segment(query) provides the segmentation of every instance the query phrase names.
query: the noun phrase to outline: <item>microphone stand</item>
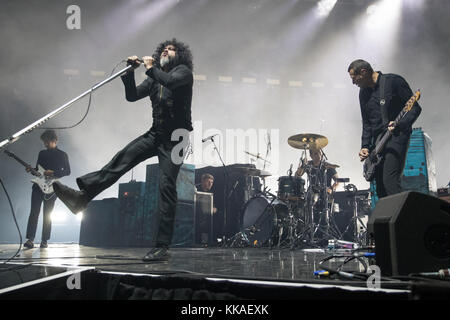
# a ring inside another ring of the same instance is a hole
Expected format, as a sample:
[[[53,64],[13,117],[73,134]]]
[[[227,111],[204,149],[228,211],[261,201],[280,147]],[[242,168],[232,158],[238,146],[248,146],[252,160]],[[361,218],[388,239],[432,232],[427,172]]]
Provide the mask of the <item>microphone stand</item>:
[[[228,201],[228,196],[227,198],[228,190],[228,171],[226,166],[219,152],[214,140],[214,137],[210,138],[214,146],[214,149],[217,153],[224,169],[224,186],[225,184],[223,198],[224,196],[224,229],[223,227],[224,232],[223,237],[225,237],[225,234],[227,225],[227,221]],[[223,241],[223,245],[225,245],[225,241]]]
[[[95,85],[88,90],[78,96],[67,102],[53,111],[41,118],[14,134],[10,137],[0,142],[0,149],[6,147],[6,146],[15,142],[23,135],[32,131],[46,122],[66,109],[71,105],[82,98],[91,93],[134,67],[130,65],[121,70]]]

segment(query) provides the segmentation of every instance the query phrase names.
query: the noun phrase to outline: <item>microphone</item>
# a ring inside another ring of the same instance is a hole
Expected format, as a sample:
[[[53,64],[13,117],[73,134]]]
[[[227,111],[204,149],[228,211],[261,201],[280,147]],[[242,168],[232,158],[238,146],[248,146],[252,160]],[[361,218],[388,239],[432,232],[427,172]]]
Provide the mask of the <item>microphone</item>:
[[[289,171],[287,172],[289,172],[289,176],[292,176],[293,171],[292,170],[293,164],[291,164],[290,167]]]
[[[212,138],[218,135],[219,134],[216,134],[209,136],[206,138],[202,139],[202,143],[207,142],[205,141],[211,140],[212,142]]]
[[[142,58],[137,58],[136,61],[143,65],[144,65],[144,62]],[[133,64],[132,61],[133,60],[128,60],[127,58],[127,64],[128,62],[131,66]],[[152,58],[156,61],[158,60],[154,57],[156,56],[152,56]]]

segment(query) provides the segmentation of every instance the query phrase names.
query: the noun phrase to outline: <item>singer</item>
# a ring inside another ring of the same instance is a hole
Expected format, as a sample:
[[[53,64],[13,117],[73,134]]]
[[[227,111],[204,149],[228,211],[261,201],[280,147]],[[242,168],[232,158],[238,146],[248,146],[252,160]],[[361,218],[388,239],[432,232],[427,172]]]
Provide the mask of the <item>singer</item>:
[[[192,132],[191,113],[192,90],[193,84],[193,68],[192,55],[188,45],[178,41],[174,38],[159,44],[152,57],[146,56],[140,59],[136,56],[130,56],[126,62],[134,67],[121,77],[125,87],[125,96],[127,101],[134,102],[147,97],[151,99],[153,121],[152,128],[131,142],[115,155],[110,162],[98,171],[89,173],[76,179],[80,192],[58,183],[54,184],[55,193],[73,213],[81,212],[94,197],[112,185],[123,175],[135,166],[145,160],[154,156],[158,157],[160,170],[158,210],[161,218],[155,245],[144,257],[143,261],[167,260],[169,256],[168,248],[171,242],[173,233],[177,198],[176,181],[181,164],[175,164],[171,157],[172,148],[179,142],[171,140],[171,135],[174,130],[182,128]],[[145,65],[147,78],[136,87],[134,72],[141,64]]]

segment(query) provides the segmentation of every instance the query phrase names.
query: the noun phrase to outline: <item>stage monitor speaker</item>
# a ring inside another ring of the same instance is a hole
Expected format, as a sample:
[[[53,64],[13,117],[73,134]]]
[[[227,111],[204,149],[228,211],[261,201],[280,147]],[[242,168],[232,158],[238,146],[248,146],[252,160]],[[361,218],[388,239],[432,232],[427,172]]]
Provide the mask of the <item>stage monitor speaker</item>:
[[[107,198],[100,200],[94,200],[90,202],[84,212],[80,227],[79,244],[89,246],[115,246],[120,244],[122,240],[121,235],[119,231],[120,227],[119,200],[116,198]]]
[[[382,274],[389,276],[405,275],[422,272],[434,272],[446,268],[450,268],[450,204],[433,196],[423,194],[418,192],[408,191],[380,199],[377,204],[369,220],[368,229],[369,241],[375,241],[376,263],[380,268]]]

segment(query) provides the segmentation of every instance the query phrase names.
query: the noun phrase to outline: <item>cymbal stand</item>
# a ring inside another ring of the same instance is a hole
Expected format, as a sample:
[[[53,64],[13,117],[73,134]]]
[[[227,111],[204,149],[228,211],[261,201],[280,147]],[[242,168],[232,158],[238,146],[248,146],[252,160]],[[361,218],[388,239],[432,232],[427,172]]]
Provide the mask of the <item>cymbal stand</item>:
[[[352,193],[352,199],[353,215],[348,224],[342,235],[346,234],[352,224],[353,224],[353,238],[354,242],[358,243],[359,245],[364,246],[366,241],[365,232],[367,232],[367,227],[358,215],[357,189],[355,185],[349,183],[345,188],[347,191]],[[358,220],[362,227],[366,231],[362,232],[359,232],[358,227]]]
[[[306,170],[308,174],[309,182],[308,190],[306,196],[306,202],[305,204],[307,221],[306,222],[307,227],[302,233],[301,237],[307,234],[306,241],[311,245],[315,245],[326,237],[340,239],[341,237],[339,230],[331,224],[333,220],[330,214],[330,210],[328,204],[328,200],[329,196],[327,191],[326,182],[326,170],[322,170],[325,162],[321,161],[319,165],[318,173],[319,175],[323,171],[322,183],[321,183],[318,175],[313,177],[312,172],[312,165]],[[318,212],[315,206],[319,201],[323,201],[323,208]],[[316,212],[320,215],[317,224],[314,219]],[[316,235],[319,230],[321,234],[321,239],[316,239]],[[325,226],[323,226],[323,217],[325,220]]]
[[[279,229],[278,239],[279,239],[278,243],[278,247],[281,247],[281,238],[284,232],[284,224],[287,224],[287,233],[288,231],[287,237],[284,241],[283,245],[284,245],[292,249],[296,246],[296,242],[299,240],[299,236],[297,233],[297,228],[300,221],[304,223],[300,218],[295,216],[293,212],[298,209],[298,204],[294,205],[288,202],[288,220],[281,224],[281,226]]]
[[[224,232],[223,236],[224,240],[226,239],[227,227],[228,227],[227,223],[228,203],[228,199],[227,194],[228,196],[228,190],[229,174],[226,166],[221,156],[214,139],[213,135],[210,139],[213,144],[215,150],[222,164],[224,171],[224,191],[223,195],[224,203],[224,211],[223,209],[224,215],[224,221],[223,232]],[[225,241],[222,242],[225,243]]]

